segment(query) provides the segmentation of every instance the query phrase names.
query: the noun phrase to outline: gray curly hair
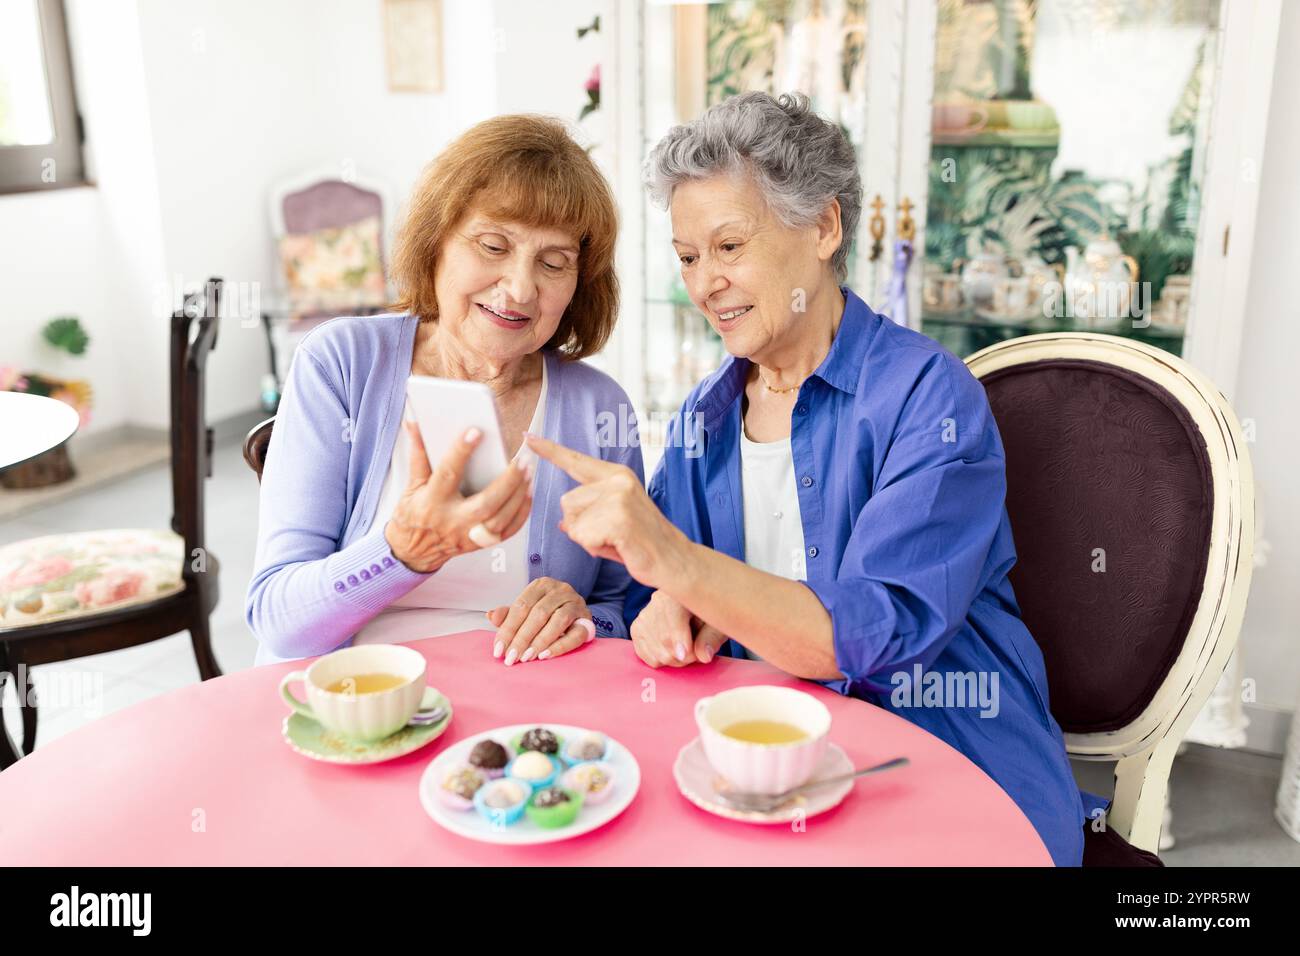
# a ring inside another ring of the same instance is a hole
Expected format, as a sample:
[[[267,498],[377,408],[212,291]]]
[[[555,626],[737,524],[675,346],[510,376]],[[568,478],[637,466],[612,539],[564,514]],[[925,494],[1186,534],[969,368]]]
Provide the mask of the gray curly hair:
[[[815,114],[806,95],[792,92],[775,97],[763,92],[744,92],[714,105],[692,122],[672,127],[652,150],[643,165],[643,180],[652,200],[665,209],[677,184],[743,170],[751,173],[775,216],[788,227],[803,228],[814,224],[832,198],[839,201],[843,239],[831,262],[840,283],[846,281],[849,250],[861,215],[862,187],[855,152],[839,127]]]

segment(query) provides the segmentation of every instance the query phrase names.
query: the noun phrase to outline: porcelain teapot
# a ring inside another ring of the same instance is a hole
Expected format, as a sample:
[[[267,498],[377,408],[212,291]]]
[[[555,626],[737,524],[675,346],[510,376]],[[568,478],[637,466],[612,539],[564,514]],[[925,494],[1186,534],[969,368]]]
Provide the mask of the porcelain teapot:
[[[1138,267],[1134,258],[1123,253],[1118,242],[1104,234],[1088,244],[1081,255],[1076,245],[1066,248],[1065,293],[1068,312],[1081,326],[1100,327],[1117,324],[1129,315],[1132,302],[1132,284],[1138,281]]]
[[[996,283],[1010,274],[1005,256],[986,248],[982,252],[968,260],[957,259],[954,263],[954,270],[960,273],[962,291],[966,302],[976,306],[987,308],[991,305]]]

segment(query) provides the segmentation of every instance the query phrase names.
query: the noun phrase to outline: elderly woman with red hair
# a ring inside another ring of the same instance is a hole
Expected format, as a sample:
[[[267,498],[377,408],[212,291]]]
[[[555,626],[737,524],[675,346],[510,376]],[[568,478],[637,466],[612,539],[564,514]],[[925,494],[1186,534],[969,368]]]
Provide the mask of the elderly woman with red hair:
[[[620,562],[592,557],[557,531],[560,497],[575,485],[564,473],[522,451],[524,432],[535,432],[642,474],[640,448],[602,445],[596,428],[603,415],[630,415],[631,403],[615,381],[579,360],[600,350],[614,328],[618,296],[613,266],[617,219],[611,190],[596,166],[560,123],[536,115],[495,117],[467,131],[430,164],[414,193],[393,259],[402,311],[379,316],[335,318],[306,336],[295,355],[272,437],[262,481],[256,566],[247,595],[247,621],[260,643],[258,662],[317,655],[351,643],[408,640],[493,625],[497,633],[488,650],[507,665],[558,656],[599,634],[626,637],[621,604],[630,578]],[[429,462],[405,401],[406,379],[416,374],[485,383],[493,390],[511,467],[480,493],[462,496],[460,473],[482,435],[471,428],[440,462]]]

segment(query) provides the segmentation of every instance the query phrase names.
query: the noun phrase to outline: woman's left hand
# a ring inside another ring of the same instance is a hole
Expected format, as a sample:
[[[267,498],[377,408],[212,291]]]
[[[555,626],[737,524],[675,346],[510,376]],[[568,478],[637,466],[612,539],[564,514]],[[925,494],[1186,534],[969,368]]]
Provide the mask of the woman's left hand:
[[[594,638],[595,626],[585,600],[566,582],[542,576],[530,582],[512,605],[499,607],[487,612],[488,618],[497,629],[493,652],[495,658],[505,657],[506,666],[535,659],[543,660],[559,656],[577,648]]]
[[[593,556],[615,560],[624,564],[631,576],[648,587],[671,591],[673,583],[689,573],[687,565],[692,544],[659,510],[634,472],[625,466],[588,456],[535,435],[527,434],[524,440],[535,453],[561,469],[580,485],[561,496],[563,520],[559,526],[572,540]]]

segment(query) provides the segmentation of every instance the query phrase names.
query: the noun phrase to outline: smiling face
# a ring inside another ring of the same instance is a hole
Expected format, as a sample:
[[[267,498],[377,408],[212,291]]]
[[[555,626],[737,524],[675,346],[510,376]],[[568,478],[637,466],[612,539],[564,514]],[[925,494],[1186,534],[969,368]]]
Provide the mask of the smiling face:
[[[578,280],[579,246],[577,238],[559,229],[531,227],[495,220],[473,210],[448,234],[439,253],[434,282],[440,329],[489,362],[504,363],[537,351],[551,339],[573,297]]]
[[[752,178],[746,175],[720,175],[708,179],[689,181],[674,187],[670,207],[674,244],[689,297],[720,335],[728,352],[769,366],[771,357],[800,337],[803,308],[828,286],[837,287],[829,259],[839,244],[838,205],[832,202],[822,221],[801,229],[788,227],[775,217]]]

